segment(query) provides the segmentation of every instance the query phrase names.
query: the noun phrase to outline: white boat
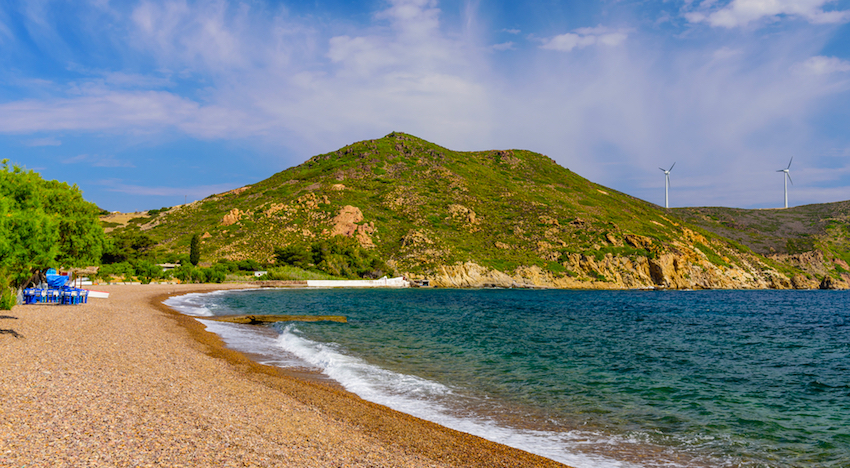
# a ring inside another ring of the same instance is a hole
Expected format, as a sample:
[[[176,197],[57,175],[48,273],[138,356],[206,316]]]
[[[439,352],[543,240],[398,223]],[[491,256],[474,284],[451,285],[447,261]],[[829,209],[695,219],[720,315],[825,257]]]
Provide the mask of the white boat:
[[[99,291],[87,290],[88,292],[88,297],[91,298],[106,298],[110,297],[108,292]]]

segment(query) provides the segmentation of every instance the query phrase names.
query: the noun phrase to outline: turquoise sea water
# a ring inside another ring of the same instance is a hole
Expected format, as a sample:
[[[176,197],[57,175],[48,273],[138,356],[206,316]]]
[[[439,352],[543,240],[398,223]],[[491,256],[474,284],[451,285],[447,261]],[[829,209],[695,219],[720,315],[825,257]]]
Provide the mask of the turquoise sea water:
[[[838,291],[720,291],[692,292],[471,290],[336,290],[257,290],[172,298],[170,305],[193,315],[260,313],[346,315],[349,323],[276,323],[274,329],[204,322],[232,347],[248,352],[259,360],[283,366],[302,366],[319,370],[361,397],[452,427],[577,466],[635,466],[850,467],[850,293]]]

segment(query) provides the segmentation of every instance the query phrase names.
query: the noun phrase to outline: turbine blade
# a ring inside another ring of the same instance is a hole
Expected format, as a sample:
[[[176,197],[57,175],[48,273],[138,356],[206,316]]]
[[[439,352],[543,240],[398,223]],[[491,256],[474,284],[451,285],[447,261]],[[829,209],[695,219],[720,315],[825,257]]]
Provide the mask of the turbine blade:
[[[676,162],[674,162],[670,169],[669,168],[668,173],[670,170],[671,172],[674,166],[675,166]]]
[[[660,167],[659,168],[660,170],[666,173],[666,170]]]
[[[789,182],[790,180],[793,186],[793,180],[791,179],[790,172],[786,172],[786,175],[788,176]]]
[[[786,170],[789,169],[790,169],[791,164],[793,160],[793,156],[789,161],[789,163],[787,167],[786,166]]]

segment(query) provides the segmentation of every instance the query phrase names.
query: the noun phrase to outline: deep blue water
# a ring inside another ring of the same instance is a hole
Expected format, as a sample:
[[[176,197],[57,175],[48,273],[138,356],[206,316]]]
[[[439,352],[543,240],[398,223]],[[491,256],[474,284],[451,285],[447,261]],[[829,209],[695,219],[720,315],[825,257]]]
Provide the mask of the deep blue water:
[[[848,467],[850,458],[850,293],[838,291],[648,291],[410,290],[325,290],[238,291],[185,299],[213,314],[258,313],[345,315],[349,323],[278,323],[274,334],[253,328],[206,322],[233,347],[255,353],[278,365],[302,365],[320,370],[362,397],[447,425],[578,466],[643,466]]]

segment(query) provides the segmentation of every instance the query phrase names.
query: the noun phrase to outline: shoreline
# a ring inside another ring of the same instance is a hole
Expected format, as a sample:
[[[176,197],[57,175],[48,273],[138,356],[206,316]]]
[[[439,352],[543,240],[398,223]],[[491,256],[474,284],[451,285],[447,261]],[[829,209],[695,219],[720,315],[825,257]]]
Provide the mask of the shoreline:
[[[365,400],[310,375],[257,363],[242,353],[226,348],[220,338],[195,319],[161,303],[170,296],[247,288],[239,284],[214,285],[127,285],[97,286],[112,293],[109,298],[78,306],[16,306],[8,315],[18,317],[13,327],[25,337],[0,336],[0,390],[4,396],[5,425],[0,426],[1,464],[71,465],[80,464],[120,466],[156,463],[193,466],[437,466],[541,466],[564,467],[561,463],[428,422]]]

